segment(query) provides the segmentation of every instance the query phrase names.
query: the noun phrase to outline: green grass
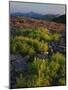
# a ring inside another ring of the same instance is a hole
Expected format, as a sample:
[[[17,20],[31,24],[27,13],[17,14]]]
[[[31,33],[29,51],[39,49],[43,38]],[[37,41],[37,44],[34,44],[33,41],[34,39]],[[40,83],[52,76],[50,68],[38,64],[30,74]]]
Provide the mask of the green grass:
[[[38,28],[36,29],[23,29],[17,30],[15,31],[16,35],[15,35],[13,39],[13,36],[10,40],[11,45],[10,43],[10,45],[11,53],[15,53],[16,54],[17,53],[26,54],[30,55],[35,53],[42,52],[46,53],[47,52],[49,48],[48,43],[50,41],[59,41],[60,37],[60,34],[56,33],[53,34],[49,32],[49,30],[45,28]]]
[[[18,76],[16,78],[16,87],[20,88],[23,87],[30,87],[45,86],[61,85],[65,85],[65,57],[62,53],[56,52],[58,53],[52,53],[52,56],[48,57],[50,58],[43,59],[36,57],[32,56],[34,57],[31,57],[27,64],[28,70],[27,74],[26,75],[24,71],[17,72],[18,74]],[[19,29],[15,31],[15,36],[14,36],[10,38],[10,48],[11,54],[16,54],[27,55],[31,56],[35,54],[43,52],[44,53],[48,52],[49,48],[48,42],[49,43],[51,41],[56,41],[56,42],[60,40],[61,35],[58,33],[50,33],[48,29],[44,28],[37,28],[35,29]]]
[[[16,33],[17,36],[23,36],[35,39],[39,40],[43,41],[41,40],[48,41],[54,41],[52,40],[58,41],[60,38],[60,34],[56,32],[57,33],[50,33],[48,29],[44,28],[37,28],[35,29],[17,29],[15,33]]]
[[[16,53],[26,54],[30,55],[35,53],[42,52],[46,53],[48,50],[48,43],[47,42],[43,43],[45,42],[41,42],[36,39],[34,39],[22,36],[15,36],[17,37],[13,37],[15,38],[11,40],[11,44],[10,49],[11,47],[11,53],[18,54]]]
[[[42,86],[46,86],[61,85],[65,85],[65,70],[64,72],[65,68],[65,58],[63,54],[57,52],[57,53],[52,55],[51,60],[49,59],[41,59],[34,57],[32,62],[28,62],[28,70],[27,75],[23,75],[21,72],[20,74],[17,78],[17,82],[16,83],[17,87],[33,87]],[[57,57],[58,53],[59,55],[57,59]]]

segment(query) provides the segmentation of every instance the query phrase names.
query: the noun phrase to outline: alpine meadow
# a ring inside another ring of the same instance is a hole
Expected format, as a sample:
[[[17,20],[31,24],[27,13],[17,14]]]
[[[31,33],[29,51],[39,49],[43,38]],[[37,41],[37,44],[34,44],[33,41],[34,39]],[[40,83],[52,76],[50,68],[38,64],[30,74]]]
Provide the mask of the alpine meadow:
[[[37,3],[19,2],[10,1],[9,4],[10,5],[9,9],[10,21],[9,20],[10,26],[10,68],[10,87],[11,89],[18,88],[23,88],[40,87],[59,86],[63,86],[66,85],[66,14],[65,9],[66,11],[66,5],[62,4],[53,4]]]

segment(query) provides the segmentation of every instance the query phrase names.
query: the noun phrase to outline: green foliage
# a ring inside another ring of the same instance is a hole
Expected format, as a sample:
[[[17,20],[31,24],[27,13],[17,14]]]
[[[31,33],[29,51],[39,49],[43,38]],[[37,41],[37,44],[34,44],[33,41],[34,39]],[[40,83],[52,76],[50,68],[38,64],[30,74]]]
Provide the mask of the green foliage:
[[[58,84],[58,81],[64,77],[64,79],[66,75],[65,72],[65,56],[62,54],[58,52],[57,53],[52,55],[49,69],[50,69],[50,71],[49,76],[53,79],[51,81],[52,83],[57,85],[61,85],[62,84]]]
[[[61,36],[60,34],[56,33],[55,32],[53,36],[54,40],[55,41],[59,41]]]
[[[24,74],[24,78],[23,76],[22,79],[22,83],[23,83],[23,77],[24,79],[25,79],[24,83],[25,83],[26,86],[24,87],[29,87],[44,86],[59,85],[65,85],[65,70],[64,72],[65,69],[64,64],[65,66],[65,60],[64,55],[63,55],[60,53],[55,53],[57,54],[53,54],[51,58],[52,59],[47,60],[49,59],[40,59],[36,57],[35,56],[32,60],[32,62],[28,62],[28,72],[27,73],[29,74],[25,75]],[[20,76],[19,79],[19,81],[21,84],[20,80]],[[22,85],[21,87],[23,87],[23,84]],[[26,81],[26,78],[28,80]],[[18,82],[17,85],[19,85]],[[59,55],[58,57],[56,56]],[[63,70],[62,68],[63,66]],[[63,74],[64,73],[64,76]]]
[[[59,81],[59,85],[66,85],[66,81],[65,78],[60,78]]]
[[[17,76],[16,81],[16,86],[19,87],[29,87],[44,86],[59,85],[65,85],[65,75],[66,77],[65,70],[65,56],[62,54],[58,52],[57,53],[53,53],[52,56],[49,57],[51,58],[43,59],[37,57],[33,57],[32,55],[43,52],[44,53],[48,52],[49,48],[48,42],[51,41],[59,41],[60,37],[60,34],[56,33],[53,33],[53,34],[49,32],[49,30],[45,28],[37,28],[35,29],[24,29],[16,30],[16,35],[14,37],[10,38],[10,49],[12,50],[10,50],[12,54],[18,54],[29,55],[32,56],[31,59],[29,61],[27,64],[28,70],[26,75],[25,71],[23,75],[23,73],[19,73],[18,72],[19,76]]]
[[[49,48],[47,40],[48,41],[54,41],[52,40],[58,41],[60,39],[60,35],[57,33],[53,33],[55,34],[50,33],[48,29],[44,28],[37,28],[33,29],[24,29],[16,30],[15,32],[16,34],[13,39],[13,36],[10,40],[11,43],[10,46],[11,51],[10,49],[11,53],[17,54],[16,53],[26,54],[30,55],[40,52],[47,52]]]
[[[22,73],[20,75],[16,80],[16,85],[18,88],[21,87],[25,86],[25,82],[24,84],[25,80]]]
[[[48,43],[43,43],[39,41],[36,39],[34,39],[26,37],[20,36],[16,36],[13,40],[12,38],[11,45],[11,49],[12,53],[16,53],[27,54],[31,55],[35,53],[43,51],[43,52],[47,52],[48,50]]]
[[[56,33],[50,33],[48,29],[44,28],[36,28],[34,29],[22,29],[16,30],[16,35],[19,36],[23,36],[33,38],[38,40],[51,41],[56,40],[57,42],[60,38],[60,34]]]
[[[32,87],[41,86],[45,86],[49,85],[49,81],[45,78],[45,72],[47,69],[48,62],[46,59],[46,62],[44,58],[43,60],[38,58],[34,57],[33,62],[28,62],[28,74],[26,76],[20,75],[18,79],[17,77],[17,84],[16,82],[17,87]],[[26,80],[27,78],[27,82]],[[24,82],[24,80],[25,80],[25,81]],[[23,85],[23,83],[24,83],[24,84]],[[24,86],[25,85],[27,86]]]

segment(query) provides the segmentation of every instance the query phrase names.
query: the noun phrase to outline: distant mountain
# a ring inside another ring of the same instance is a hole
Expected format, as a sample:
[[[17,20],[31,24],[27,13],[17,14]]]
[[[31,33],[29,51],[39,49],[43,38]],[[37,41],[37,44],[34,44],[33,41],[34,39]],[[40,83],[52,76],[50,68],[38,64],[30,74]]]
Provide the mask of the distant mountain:
[[[66,15],[61,15],[61,16],[54,18],[53,21],[60,23],[66,24]]]
[[[16,13],[12,13],[9,15],[14,16],[23,16],[25,14],[21,13],[17,13],[19,12]]]
[[[41,18],[41,19],[50,21],[55,18],[59,16],[59,15],[47,14],[45,16],[44,14]]]
[[[18,13],[12,13],[11,16],[22,16],[35,18],[42,17],[42,14],[39,14],[34,12],[22,13],[16,12]]]
[[[18,13],[12,13],[11,16],[23,16],[32,18],[37,19],[47,20],[50,21],[54,18],[58,17],[59,15],[48,14],[44,15],[37,13],[33,12],[23,13],[16,12]]]

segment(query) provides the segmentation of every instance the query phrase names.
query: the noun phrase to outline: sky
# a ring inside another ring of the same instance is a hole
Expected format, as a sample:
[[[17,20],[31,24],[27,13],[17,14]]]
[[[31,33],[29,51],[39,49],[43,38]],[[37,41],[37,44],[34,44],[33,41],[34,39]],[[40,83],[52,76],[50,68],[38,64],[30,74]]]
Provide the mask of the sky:
[[[10,13],[14,13],[18,12],[23,13],[33,12],[43,14],[61,14],[59,15],[65,14],[65,5],[63,4],[59,5],[61,4],[47,4],[43,3],[45,4],[37,3],[32,3],[18,2],[12,2],[11,0],[10,5]]]

